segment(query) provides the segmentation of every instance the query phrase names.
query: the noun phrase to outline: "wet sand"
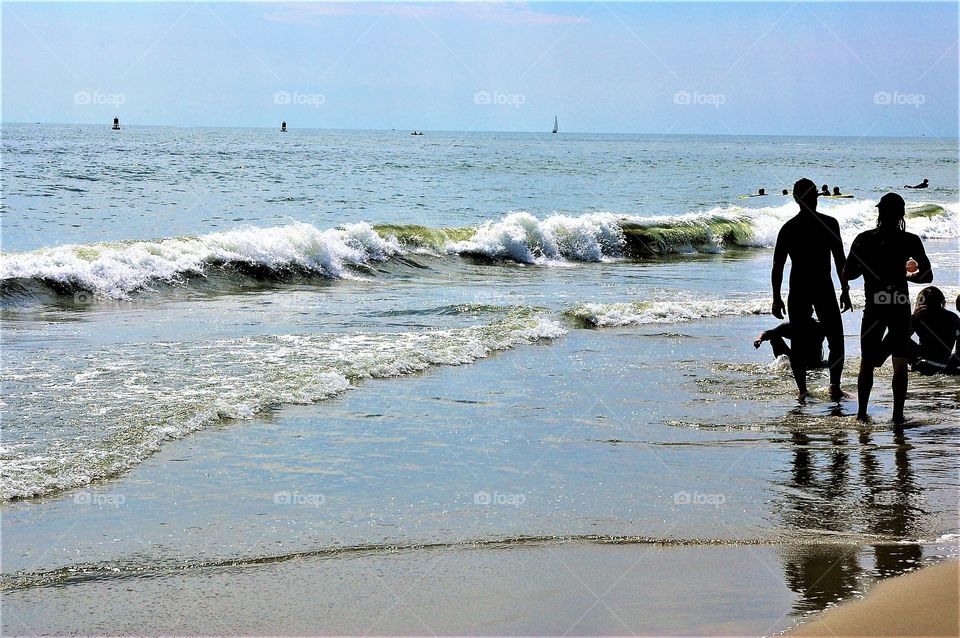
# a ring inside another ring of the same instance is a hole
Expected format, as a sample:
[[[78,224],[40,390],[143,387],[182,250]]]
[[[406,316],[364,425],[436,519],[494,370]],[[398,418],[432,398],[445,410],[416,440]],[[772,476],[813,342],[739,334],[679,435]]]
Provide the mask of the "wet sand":
[[[849,601],[826,611],[788,634],[798,636],[960,636],[960,563],[953,561],[929,567],[879,583],[861,600]]]

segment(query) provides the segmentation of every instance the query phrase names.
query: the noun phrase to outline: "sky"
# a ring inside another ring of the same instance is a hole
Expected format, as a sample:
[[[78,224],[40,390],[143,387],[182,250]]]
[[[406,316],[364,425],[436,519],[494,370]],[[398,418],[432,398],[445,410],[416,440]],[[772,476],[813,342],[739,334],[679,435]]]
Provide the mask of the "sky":
[[[293,128],[333,128],[531,131],[549,130],[556,115],[564,132],[957,137],[958,133],[958,3],[940,3],[478,3],[40,3],[2,3],[2,122],[105,123],[118,114],[124,124],[276,127],[283,119]]]

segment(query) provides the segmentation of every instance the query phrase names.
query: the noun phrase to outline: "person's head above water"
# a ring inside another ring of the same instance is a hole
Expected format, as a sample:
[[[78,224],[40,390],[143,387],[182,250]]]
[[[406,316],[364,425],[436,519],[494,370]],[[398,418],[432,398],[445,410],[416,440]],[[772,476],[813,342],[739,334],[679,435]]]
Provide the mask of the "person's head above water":
[[[801,211],[808,210],[812,212],[816,212],[818,193],[815,183],[806,178],[802,178],[794,184],[793,191],[793,196],[795,200],[801,207]]]
[[[789,193],[788,189],[783,189],[782,191],[782,195],[788,195]]]
[[[827,184],[823,184],[821,187],[821,191],[824,193],[829,193],[829,187]]]
[[[883,230],[892,230],[897,229],[901,231],[905,230],[905,201],[899,194],[891,192],[885,195],[881,198],[876,206],[878,209],[878,216],[877,227]]]
[[[945,294],[940,289],[935,286],[930,286],[921,290],[918,294],[916,300],[916,310],[923,308],[932,309],[945,308],[946,304]]]
[[[763,188],[759,188],[758,190],[758,194],[761,195],[765,195],[765,189]]]
[[[840,195],[841,193],[840,188],[838,187],[834,187],[833,190],[833,194],[836,195]]]

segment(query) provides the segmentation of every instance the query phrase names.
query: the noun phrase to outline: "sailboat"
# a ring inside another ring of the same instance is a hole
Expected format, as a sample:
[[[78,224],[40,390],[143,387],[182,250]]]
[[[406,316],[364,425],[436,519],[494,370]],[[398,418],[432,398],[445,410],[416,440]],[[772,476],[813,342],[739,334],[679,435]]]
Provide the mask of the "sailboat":
[[[554,134],[558,133],[558,120],[556,115],[555,114],[555,119],[552,131],[553,135]]]

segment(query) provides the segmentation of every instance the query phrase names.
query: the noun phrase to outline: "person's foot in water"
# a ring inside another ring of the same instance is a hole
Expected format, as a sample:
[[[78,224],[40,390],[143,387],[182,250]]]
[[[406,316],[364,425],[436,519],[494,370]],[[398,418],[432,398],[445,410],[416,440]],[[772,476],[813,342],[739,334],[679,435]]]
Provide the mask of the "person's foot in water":
[[[831,400],[837,402],[841,401],[850,397],[843,391],[839,385],[831,385],[829,391]]]
[[[857,421],[864,423],[871,423],[872,421],[871,417],[865,412],[858,411],[856,418]]]
[[[902,412],[901,413],[897,413],[893,415],[892,421],[895,426],[902,426],[906,424],[908,420],[907,420]]]

